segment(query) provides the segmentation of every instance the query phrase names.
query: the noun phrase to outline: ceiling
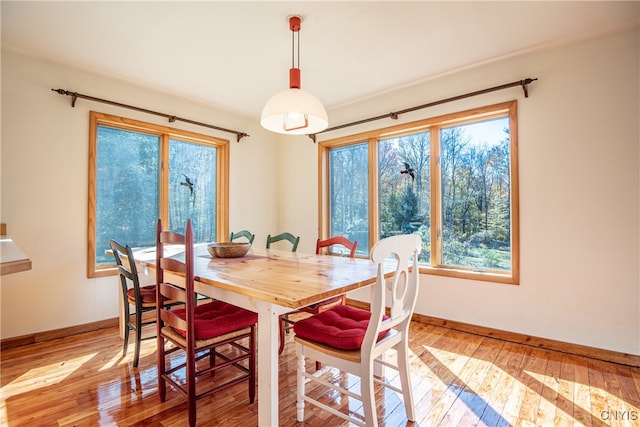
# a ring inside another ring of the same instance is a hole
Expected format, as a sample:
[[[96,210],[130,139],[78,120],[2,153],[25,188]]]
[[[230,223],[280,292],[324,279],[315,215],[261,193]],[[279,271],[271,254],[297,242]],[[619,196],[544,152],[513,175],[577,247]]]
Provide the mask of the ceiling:
[[[302,88],[314,94],[330,109],[420,81],[535,49],[572,42],[640,26],[640,2],[550,1],[523,2],[399,1],[295,1],[222,2],[218,1],[171,2],[165,1],[118,2],[113,1],[31,2],[14,2],[2,0],[0,4],[2,48],[35,57],[48,59],[90,70],[256,118],[271,95],[288,86],[288,69],[291,65],[291,35],[286,17],[294,13],[303,17],[300,35],[300,66],[302,74]],[[99,96],[82,87],[64,87],[69,90]]]

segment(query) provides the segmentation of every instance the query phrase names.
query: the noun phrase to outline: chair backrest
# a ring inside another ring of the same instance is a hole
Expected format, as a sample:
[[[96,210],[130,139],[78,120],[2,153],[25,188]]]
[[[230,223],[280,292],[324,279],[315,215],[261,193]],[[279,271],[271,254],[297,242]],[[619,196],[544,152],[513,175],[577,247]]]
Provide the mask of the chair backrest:
[[[352,242],[344,237],[340,236],[335,236],[328,239],[324,240],[317,239],[316,250],[316,254],[320,254],[322,248],[329,247],[335,245],[339,245],[344,247],[351,252],[349,252],[349,257],[354,258],[356,253],[357,245],[357,241]]]
[[[371,318],[361,347],[363,352],[371,352],[378,339],[378,334],[382,331],[393,328],[402,333],[406,336],[417,299],[419,274],[418,259],[422,244],[420,236],[415,234],[388,237],[381,240],[372,248],[370,259],[379,266],[371,306]],[[394,256],[397,263],[392,277],[385,279],[384,274],[385,259],[390,255]],[[386,308],[389,308],[388,318],[384,318]],[[413,256],[412,263],[408,264]]]
[[[300,240],[300,236],[297,237],[288,232],[284,232],[274,236],[268,235],[266,242],[266,249],[270,249],[272,243],[279,242],[277,241],[285,240],[289,241],[292,245],[292,252],[296,251]]]
[[[240,230],[242,231],[235,232],[231,232],[230,234],[229,241],[232,242],[237,239],[240,238],[244,237],[245,238],[252,244],[255,238],[255,234],[254,234],[247,230]]]
[[[140,286],[138,273],[132,249],[129,245],[123,245],[114,240],[110,240],[109,243],[116,261],[118,271],[120,279],[124,302],[127,302],[127,297],[128,283],[130,282],[134,290],[136,303],[138,307],[142,306],[142,300],[140,292]],[[126,258],[126,260],[123,260],[123,253]]]
[[[195,337],[194,328],[188,326],[194,324],[194,312],[196,301],[194,290],[194,247],[191,221],[187,219],[185,235],[162,229],[162,222],[159,218],[157,226],[156,241],[156,270],[158,314],[157,328],[158,337],[163,326],[171,326],[186,332],[187,347],[192,348],[195,344]],[[184,261],[174,258],[164,256],[164,250],[166,244],[175,245],[184,245]],[[167,300],[184,302],[186,310],[185,320],[176,315],[163,304]]]

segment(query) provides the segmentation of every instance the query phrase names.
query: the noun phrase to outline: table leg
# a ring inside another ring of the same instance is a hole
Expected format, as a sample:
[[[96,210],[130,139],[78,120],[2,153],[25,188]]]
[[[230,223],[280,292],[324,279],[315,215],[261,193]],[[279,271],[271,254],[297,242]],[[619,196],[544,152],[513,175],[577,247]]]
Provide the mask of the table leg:
[[[273,307],[269,304],[260,302],[258,304],[258,349],[258,426],[278,426],[279,422],[278,387],[279,389],[278,367],[279,315],[273,311]]]

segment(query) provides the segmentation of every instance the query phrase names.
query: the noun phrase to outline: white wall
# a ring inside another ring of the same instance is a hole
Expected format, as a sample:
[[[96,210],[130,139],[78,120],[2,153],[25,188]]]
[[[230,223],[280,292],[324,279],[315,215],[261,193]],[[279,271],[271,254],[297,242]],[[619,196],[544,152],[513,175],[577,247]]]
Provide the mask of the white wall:
[[[640,355],[639,122],[639,31],[635,30],[602,39],[531,53],[456,73],[329,111],[331,123],[339,124],[529,77],[540,78],[530,86],[530,97],[525,99],[521,90],[514,88],[401,116],[403,122],[518,98],[519,118],[521,240],[521,285],[513,286],[431,276],[421,277],[421,295],[417,313],[542,337]],[[317,145],[305,137],[276,137],[261,130],[256,120],[240,117],[145,88],[2,51],[1,220],[8,224],[10,234],[33,261],[33,271],[1,277],[1,338],[6,338],[117,317],[117,296],[114,278],[86,280],[86,254],[88,113],[90,109],[166,125],[164,119],[81,100],[71,109],[70,99],[49,91],[59,87],[249,132],[253,137],[231,143],[231,229],[250,228],[257,233],[259,245],[270,232],[288,230],[302,236],[300,250],[313,252],[317,231]],[[368,128],[362,126],[322,135],[323,140]],[[377,127],[398,123],[386,119],[366,126]],[[173,123],[177,126],[205,134],[209,130]],[[234,140],[234,135],[212,134]]]
[[[530,97],[525,98],[521,88],[513,88],[400,116],[400,123],[513,99],[518,99],[520,187],[521,284],[516,286],[423,275],[417,312],[431,316],[589,346],[640,355],[639,192],[639,97],[639,34],[638,29],[613,36],[522,55],[439,78],[329,111],[330,122],[336,125],[530,77],[540,79],[529,86]],[[305,137],[289,138],[279,140],[278,156],[287,166],[287,172],[279,176],[279,225],[302,235],[300,250],[313,250],[318,224],[308,219],[317,217],[317,148]],[[325,139],[399,123],[386,120],[321,135]],[[354,296],[365,300],[367,293],[359,292]]]
[[[245,118],[152,90],[64,66],[2,51],[1,145],[1,221],[7,223],[9,232],[19,246],[32,260],[33,270],[1,277],[1,339],[118,317],[118,297],[115,277],[86,279],[89,110],[93,110],[230,139],[230,230],[249,228],[257,234],[257,242],[261,244],[277,223],[277,207],[273,192],[276,185],[276,176],[271,169],[276,160],[274,136],[260,128],[256,120]],[[237,143],[234,135],[215,131],[202,127],[175,122],[170,124],[163,118],[81,99],[71,108],[71,98],[52,92],[52,88],[60,88],[141,107],[245,132],[251,135]]]

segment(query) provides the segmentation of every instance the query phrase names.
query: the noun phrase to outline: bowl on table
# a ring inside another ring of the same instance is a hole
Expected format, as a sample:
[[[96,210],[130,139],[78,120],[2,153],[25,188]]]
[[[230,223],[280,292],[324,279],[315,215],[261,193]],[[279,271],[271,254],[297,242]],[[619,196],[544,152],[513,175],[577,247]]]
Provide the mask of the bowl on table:
[[[208,244],[207,248],[210,254],[215,257],[224,258],[230,258],[241,257],[247,254],[247,253],[251,247],[251,243],[247,242],[219,242]]]

